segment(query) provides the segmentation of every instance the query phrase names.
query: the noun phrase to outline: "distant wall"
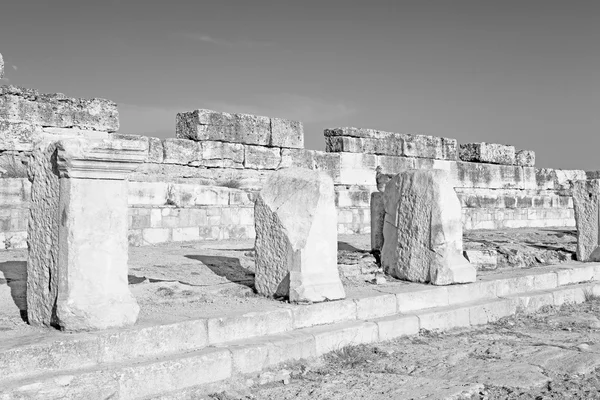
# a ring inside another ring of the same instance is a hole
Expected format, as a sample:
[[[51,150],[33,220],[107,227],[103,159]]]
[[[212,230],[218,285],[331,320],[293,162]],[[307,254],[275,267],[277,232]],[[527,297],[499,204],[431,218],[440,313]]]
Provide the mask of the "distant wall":
[[[4,86],[0,91],[0,161],[16,157],[25,163],[35,141],[42,136],[103,138],[108,137],[145,142],[147,152],[146,160],[130,177],[130,244],[138,245],[187,240],[211,240],[254,237],[253,199],[271,173],[281,168],[301,167],[326,171],[334,181],[338,214],[338,232],[342,234],[370,233],[370,194],[377,189],[375,175],[378,166],[382,173],[395,174],[405,169],[438,168],[448,170],[455,182],[455,188],[463,208],[463,225],[466,230],[526,227],[574,227],[574,218],[570,187],[571,180],[587,179],[584,171],[570,170],[538,169],[534,167],[535,154],[531,151],[518,151],[511,146],[481,143],[459,144],[455,139],[413,134],[404,134],[354,128],[338,128],[325,130],[327,152],[303,149],[304,132],[301,123],[277,118],[199,110],[177,114],[176,138],[163,139],[115,133],[118,128],[118,113],[115,103],[99,99],[85,100],[68,98],[63,95],[44,95],[31,90]],[[24,247],[25,243],[30,183],[25,179],[0,179],[0,248]]]

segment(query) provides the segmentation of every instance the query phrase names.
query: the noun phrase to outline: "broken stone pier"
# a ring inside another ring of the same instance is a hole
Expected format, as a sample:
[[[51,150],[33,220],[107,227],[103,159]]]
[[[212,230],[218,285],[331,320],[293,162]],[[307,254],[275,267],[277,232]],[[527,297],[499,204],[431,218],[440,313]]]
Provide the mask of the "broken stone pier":
[[[577,231],[577,259],[581,261],[600,261],[600,179],[588,179],[574,182],[572,191]]]
[[[69,331],[101,329],[126,326],[135,323],[140,308],[128,289],[127,192],[126,176],[145,158],[140,142],[99,139],[95,140],[73,138],[59,141],[46,140],[39,143],[30,160],[30,175],[32,179],[32,201],[30,209],[29,240],[29,255],[27,267],[27,310],[29,322],[34,325],[56,326]]]
[[[431,283],[435,285],[474,282],[476,278],[476,269],[464,258],[462,250],[462,237],[461,208],[448,173],[442,170],[408,170],[400,173],[387,183],[384,195],[384,204],[385,214],[383,226],[383,245],[381,251],[381,264],[385,271],[397,278],[414,282]]]
[[[345,298],[345,292],[340,280],[337,264],[337,215],[335,207],[333,182],[330,176],[323,172],[304,169],[293,168],[282,170],[271,176],[258,196],[255,205],[255,223],[256,227],[255,256],[256,267],[255,284],[258,293],[269,296],[278,296],[289,297],[290,301],[309,301],[316,302]]]

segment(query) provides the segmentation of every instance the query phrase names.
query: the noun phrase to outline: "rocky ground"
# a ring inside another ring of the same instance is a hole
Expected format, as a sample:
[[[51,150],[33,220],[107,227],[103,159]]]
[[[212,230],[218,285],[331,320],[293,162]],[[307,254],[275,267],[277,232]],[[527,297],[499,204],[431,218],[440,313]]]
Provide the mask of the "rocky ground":
[[[532,399],[600,399],[600,299],[590,298],[588,302],[578,305],[565,305],[559,308],[549,307],[535,314],[510,317],[483,327],[456,330],[441,334],[422,330],[420,335],[377,344],[344,347],[315,360],[295,362],[230,384],[229,388],[198,398],[226,400],[257,399],[271,400],[366,399]]]

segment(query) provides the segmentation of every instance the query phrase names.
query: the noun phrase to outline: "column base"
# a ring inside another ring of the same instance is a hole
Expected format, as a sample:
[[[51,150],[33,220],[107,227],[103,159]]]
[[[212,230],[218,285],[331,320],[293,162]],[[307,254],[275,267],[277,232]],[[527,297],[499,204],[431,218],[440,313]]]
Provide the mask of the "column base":
[[[133,296],[129,296],[122,299],[115,299],[105,300],[101,303],[91,303],[89,298],[84,302],[74,299],[68,299],[65,301],[59,301],[57,307],[57,314],[58,324],[61,330],[70,331],[78,331],[97,330],[122,327],[133,325],[137,320],[140,308]]]

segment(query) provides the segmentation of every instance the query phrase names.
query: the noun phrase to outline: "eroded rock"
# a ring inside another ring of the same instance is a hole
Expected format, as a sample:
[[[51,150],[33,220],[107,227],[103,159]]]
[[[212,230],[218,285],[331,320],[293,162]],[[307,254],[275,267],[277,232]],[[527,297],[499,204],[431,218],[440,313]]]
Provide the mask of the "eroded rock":
[[[600,179],[593,179],[591,180],[581,180],[573,182],[572,191],[575,218],[577,230],[577,259],[580,261],[600,261],[599,222]]]
[[[386,272],[400,279],[416,282],[428,282],[438,285],[471,282],[475,281],[476,269],[463,257],[462,238],[461,207],[447,171],[433,169],[431,170],[407,170],[395,176],[386,186],[384,197],[385,216],[383,232],[384,241],[381,253],[381,263]]]
[[[345,292],[339,277],[337,266],[337,214],[334,201],[335,197],[332,179],[325,172],[303,169],[284,169],[273,174],[266,182],[255,203],[256,251],[256,289],[261,294],[269,296],[289,296],[290,301],[320,301],[344,298]]]

